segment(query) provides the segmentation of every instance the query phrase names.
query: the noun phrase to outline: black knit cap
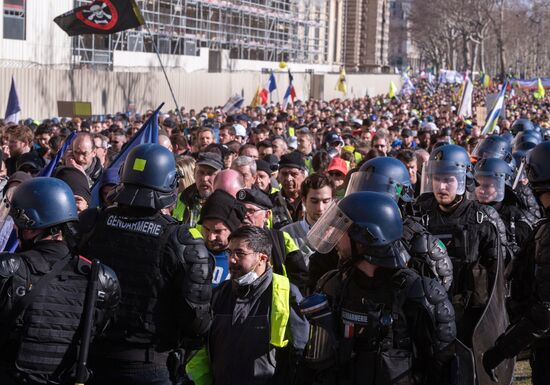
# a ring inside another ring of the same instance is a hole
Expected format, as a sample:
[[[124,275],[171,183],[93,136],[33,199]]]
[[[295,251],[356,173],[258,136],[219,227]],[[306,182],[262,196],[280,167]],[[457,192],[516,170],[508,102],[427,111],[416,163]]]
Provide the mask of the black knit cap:
[[[270,164],[266,161],[262,159],[258,159],[257,161],[256,159],[256,165],[257,171],[262,171],[268,174],[269,175],[270,175],[274,172],[271,169]]]
[[[294,151],[288,154],[283,155],[280,160],[279,163],[279,169],[285,168],[296,168],[301,169],[305,171],[307,169],[305,163],[305,162],[302,156],[299,152]]]
[[[216,219],[225,223],[226,225],[232,232],[241,226],[242,222],[246,214],[246,209],[243,204],[242,204],[230,194],[222,190],[215,190],[206,201],[201,210],[201,212],[199,224],[202,224],[203,221],[207,219]]]
[[[88,179],[86,175],[77,169],[72,167],[60,167],[55,172],[54,177],[59,179],[67,183],[73,192],[73,194],[82,197],[86,202],[90,203],[91,199],[91,193],[88,182]]]

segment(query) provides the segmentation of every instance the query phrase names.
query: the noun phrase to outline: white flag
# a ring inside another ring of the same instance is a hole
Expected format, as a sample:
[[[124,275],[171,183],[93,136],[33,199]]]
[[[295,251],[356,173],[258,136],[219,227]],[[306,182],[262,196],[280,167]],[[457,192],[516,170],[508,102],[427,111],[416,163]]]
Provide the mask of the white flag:
[[[460,105],[458,112],[458,117],[472,117],[472,102],[473,88],[473,84],[468,77],[466,77]]]

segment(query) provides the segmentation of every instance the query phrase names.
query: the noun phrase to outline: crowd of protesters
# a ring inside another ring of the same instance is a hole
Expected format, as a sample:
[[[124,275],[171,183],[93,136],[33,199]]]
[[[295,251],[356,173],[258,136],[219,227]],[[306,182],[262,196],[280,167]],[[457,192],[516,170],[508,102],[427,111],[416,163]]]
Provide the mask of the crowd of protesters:
[[[371,265],[391,269],[407,267],[401,256],[411,254],[410,266],[414,265],[416,236],[422,235],[429,245],[421,258],[432,258],[433,284],[425,282],[422,294],[435,315],[434,327],[410,336],[416,347],[428,349],[433,363],[423,362],[419,365],[431,365],[434,373],[422,366],[415,381],[412,374],[402,383],[454,383],[446,368],[451,367],[448,348],[456,335],[453,306],[459,311],[457,298],[435,297],[437,290],[456,294],[466,278],[457,272],[457,245],[450,242],[449,254],[436,237],[434,212],[420,196],[440,181],[434,165],[451,155],[452,165],[473,172],[472,162],[483,158],[478,149],[490,135],[482,135],[487,107],[486,96],[498,90],[477,86],[473,96],[473,116],[458,117],[458,86],[440,85],[435,91],[420,82],[414,92],[391,98],[387,95],[350,99],[297,101],[283,111],[279,104],[245,108],[228,115],[221,106],[160,113],[158,144],[165,149],[153,148],[159,161],[169,151],[177,169],[177,198],[166,205],[153,205],[165,216],[186,226],[193,238],[198,233],[215,264],[210,279],[215,291],[212,307],[214,320],[206,343],[215,383],[271,383],[269,378],[280,378],[272,383],[340,383],[339,377],[325,377],[314,367],[317,376],[308,378],[308,372],[295,369],[304,356],[314,362],[325,346],[330,346],[330,334],[313,354],[311,327],[327,328],[316,324],[325,314],[309,318],[308,311],[319,312],[318,304],[311,305],[303,296],[322,291],[336,278],[325,278],[328,271],[346,266],[342,247],[323,251],[315,246],[315,236],[332,218],[336,206],[359,227],[362,219],[380,211],[378,239],[368,228],[362,234],[368,245],[379,247],[384,226],[396,221],[411,230],[409,239],[404,229],[396,239],[382,244],[386,259],[394,261],[388,266],[370,254],[364,257]],[[142,113],[118,113],[98,119],[64,118],[54,117],[40,121],[30,118],[17,123],[0,122],[1,141],[0,174],[5,198],[9,201],[19,185],[33,178],[53,160],[72,131],[78,133],[51,175],[64,181],[72,191],[79,214],[93,207],[92,186],[99,185],[101,207],[109,213],[130,213],[135,201],[121,202],[130,182],[120,179],[130,171],[108,168],[152,115],[153,109]],[[483,208],[483,191],[479,196],[464,198],[465,190],[474,191],[473,175],[446,172],[455,180],[464,177],[462,192],[455,192],[449,202],[438,201],[446,217],[471,198],[476,203],[460,218],[472,217],[469,250],[485,276],[474,276],[474,295],[481,285],[486,294],[499,284],[499,259],[508,264],[516,258],[536,219],[545,215],[537,202],[522,205],[526,219],[525,235],[518,218],[518,239],[507,239],[495,210]],[[512,162],[513,122],[530,120],[539,137],[530,149],[550,136],[549,98],[534,99],[529,92],[518,91],[506,100],[506,107],[491,135],[509,139],[509,158]],[[291,354],[283,357],[258,342],[266,336],[250,314],[263,315],[264,310],[278,311],[286,305],[286,320],[280,331],[275,330],[272,315],[270,344],[273,348],[290,348]],[[381,175],[395,201],[357,190],[359,179],[371,175]],[[516,176],[525,190],[529,190],[528,180],[522,172],[527,149],[517,147]],[[490,377],[501,362],[514,356],[493,353],[482,364]],[[490,305],[487,294],[475,308],[469,298],[461,311],[479,320],[478,310]],[[457,322],[458,336],[472,349],[473,329]],[[395,175],[383,175],[377,167],[404,168],[406,184]],[[151,159],[132,154],[133,170],[141,172]],[[87,250],[104,250],[109,235],[93,228],[103,245],[87,244]],[[263,298],[267,286],[275,299],[281,292],[289,292],[290,301]],[[362,254],[361,241],[351,239],[350,255]],[[161,192],[153,189],[152,202],[167,202]],[[409,204],[416,199],[423,219],[419,220]],[[125,216],[109,221],[108,226],[124,226]],[[0,232],[0,246],[5,247],[11,232]],[[156,230],[153,224],[140,228],[145,237]],[[201,383],[195,368],[187,367],[196,384]],[[226,280],[249,291],[232,291]],[[400,166],[391,163],[378,164],[372,160],[389,158]],[[406,317],[419,317],[421,312],[404,310]],[[4,228],[8,225],[7,209],[1,211]],[[279,276],[289,277],[290,287],[280,282]],[[239,362],[239,354],[257,360]],[[354,221],[353,206],[363,216]],[[480,174],[474,185],[485,188]],[[135,197],[144,192],[137,181]],[[382,278],[386,284],[396,277],[389,275]],[[343,338],[351,338],[346,325]],[[453,259],[455,283],[451,286]],[[441,311],[452,315],[442,320]],[[391,211],[394,217],[381,219]],[[401,237],[407,250],[401,250]],[[423,346],[429,339],[434,346]],[[285,337],[292,335],[291,346]],[[401,373],[387,372],[400,378]]]

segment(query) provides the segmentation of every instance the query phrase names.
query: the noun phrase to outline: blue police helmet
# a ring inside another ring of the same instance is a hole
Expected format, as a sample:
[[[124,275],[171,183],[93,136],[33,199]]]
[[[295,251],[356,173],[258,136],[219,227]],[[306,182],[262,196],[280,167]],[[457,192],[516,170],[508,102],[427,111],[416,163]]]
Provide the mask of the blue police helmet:
[[[513,123],[511,127],[511,132],[515,135],[520,132],[527,131],[531,131],[535,130],[535,128],[533,124],[529,119],[525,118],[520,118]]]
[[[56,178],[41,177],[37,177],[20,184],[16,189],[12,199],[9,203],[10,213],[15,223],[19,228],[26,229],[42,229],[73,221],[78,221],[78,217],[76,205],[73,193],[69,186],[64,182]]]
[[[464,170],[469,178],[473,177],[472,173],[472,164],[469,156],[466,150],[461,146],[453,144],[450,144],[433,149],[431,153],[428,164],[432,166],[432,172],[437,173],[443,173],[452,172],[458,170]]]
[[[364,163],[357,172],[353,173],[347,188],[346,195],[356,192],[363,191],[370,191],[383,193],[387,194],[397,201],[402,200],[409,203],[414,197],[414,190],[411,183],[409,172],[403,163],[395,158],[387,157],[376,157]]]
[[[138,145],[129,152],[121,171],[120,182],[111,193],[110,199],[119,203],[138,207],[160,209],[171,206],[176,202],[178,178],[174,156],[169,150],[158,144],[149,144]]]
[[[546,141],[539,144],[528,153],[527,155],[526,174],[532,187],[535,192],[545,192],[550,191],[550,167],[549,163],[550,155],[550,142]]]
[[[542,142],[542,136],[540,132],[534,131],[524,131],[518,133],[513,143],[513,152],[522,151],[528,151],[533,148],[537,145]]]
[[[504,137],[495,135],[491,135],[483,140],[475,149],[471,156],[477,159],[490,158],[497,158],[502,159],[508,162],[510,161],[512,149],[511,143]]]
[[[170,192],[177,186],[177,176],[176,163],[173,154],[166,148],[158,144],[149,143],[138,145],[129,152],[123,166],[120,181],[124,184],[129,184],[149,188],[156,191],[165,192]]]
[[[375,265],[388,268],[404,268],[410,257],[400,240],[403,235],[403,226],[399,208],[396,202],[386,194],[375,192],[356,192],[345,197],[339,202],[332,205],[314,225],[308,233],[307,241],[310,246],[321,253],[327,253],[338,245],[343,236],[347,233],[351,241],[353,259],[364,259]]]

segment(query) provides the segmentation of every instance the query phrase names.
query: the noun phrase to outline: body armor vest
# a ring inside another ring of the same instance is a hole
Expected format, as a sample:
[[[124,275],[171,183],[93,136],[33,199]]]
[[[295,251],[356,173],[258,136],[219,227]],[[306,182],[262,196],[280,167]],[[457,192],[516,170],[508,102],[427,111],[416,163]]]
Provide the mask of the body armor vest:
[[[87,277],[76,269],[76,264],[73,259],[67,263],[59,275],[53,277],[18,318],[17,323],[21,329],[19,335],[19,347],[16,357],[15,365],[19,372],[28,380],[43,383],[68,383],[74,374],[72,369],[77,359],[77,349],[79,341],[79,331],[88,281]],[[13,281],[13,293],[22,292],[22,287],[29,289],[30,278],[33,271],[32,261],[36,256],[34,250],[19,254],[24,262],[17,276]]]
[[[162,317],[162,310],[167,311],[165,301],[172,296],[167,291],[166,282],[167,278],[163,271],[163,254],[167,242],[170,236],[178,227],[178,223],[160,214],[156,214],[150,217],[125,217],[117,214],[117,209],[107,209],[99,213],[91,241],[91,257],[99,258],[116,271],[122,288],[122,298],[117,315],[116,321],[109,334],[110,339],[132,343],[143,344],[158,343],[158,334],[164,330],[169,334],[169,317]]]

